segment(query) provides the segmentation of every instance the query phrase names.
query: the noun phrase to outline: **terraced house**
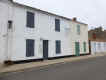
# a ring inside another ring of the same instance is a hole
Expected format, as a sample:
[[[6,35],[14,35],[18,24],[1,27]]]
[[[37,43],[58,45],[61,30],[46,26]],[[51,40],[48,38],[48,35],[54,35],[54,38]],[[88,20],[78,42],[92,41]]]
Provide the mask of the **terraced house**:
[[[76,18],[72,19],[61,16],[48,12],[38,9],[28,6],[15,2],[12,0],[0,0],[0,62],[2,63],[8,61],[14,61],[12,62],[21,61],[33,60],[44,59],[48,59],[64,57],[68,57],[73,55],[80,56],[80,54],[87,54],[89,53],[88,36],[88,25],[77,21]]]

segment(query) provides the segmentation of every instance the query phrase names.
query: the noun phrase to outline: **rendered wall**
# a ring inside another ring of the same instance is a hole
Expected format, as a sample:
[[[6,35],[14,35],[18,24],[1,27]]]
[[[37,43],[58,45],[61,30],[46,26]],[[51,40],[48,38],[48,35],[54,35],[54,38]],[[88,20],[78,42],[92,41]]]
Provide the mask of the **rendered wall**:
[[[75,53],[75,42],[79,42],[80,48],[80,54],[88,54],[89,53],[89,49],[88,36],[88,25],[82,24],[75,22],[71,21],[70,25],[71,27],[70,35],[72,35],[71,40],[72,44],[71,42],[72,49],[72,53],[76,54]],[[80,35],[77,34],[77,25],[80,25]],[[84,52],[83,42],[86,42],[86,52]]]
[[[0,37],[1,35],[0,42],[1,42],[0,49],[0,61],[2,62],[6,60],[18,61],[19,60],[37,59],[43,58],[43,43],[42,45],[43,40],[49,40],[49,52],[48,57],[55,57],[62,56],[75,55],[75,42],[78,41],[81,43],[80,46],[80,54],[84,54],[89,53],[88,44],[88,26],[83,24],[80,24],[81,28],[81,32],[80,36],[76,34],[76,25],[80,23],[78,23],[64,19],[60,17],[54,16],[49,14],[45,14],[39,11],[33,10],[35,9],[28,8],[21,6],[13,4],[9,2],[5,3],[4,2],[0,2],[0,10],[2,11],[0,17],[0,28],[1,32]],[[26,57],[26,39],[34,39],[35,41],[35,56],[33,57]],[[35,14],[35,28],[31,29],[26,27],[26,12],[29,11],[36,13]],[[56,54],[55,45],[55,41],[57,40],[61,40],[61,54]],[[61,19],[60,20],[60,32],[56,32],[55,29],[55,18]],[[8,30],[7,28],[7,24],[8,20],[12,20],[13,22],[13,26],[11,30]],[[83,42],[86,42],[87,44],[87,49],[86,53],[84,53],[83,48]]]

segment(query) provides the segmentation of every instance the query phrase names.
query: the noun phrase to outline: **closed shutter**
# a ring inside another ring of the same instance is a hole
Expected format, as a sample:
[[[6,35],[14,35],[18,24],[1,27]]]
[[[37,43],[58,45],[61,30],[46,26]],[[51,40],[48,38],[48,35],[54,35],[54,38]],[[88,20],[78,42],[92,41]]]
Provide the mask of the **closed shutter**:
[[[35,44],[34,40],[28,39],[26,41],[26,56],[29,57],[35,56],[34,55],[34,42]]]
[[[60,54],[61,52],[61,41],[57,40],[59,41],[56,41],[56,54]]]
[[[77,25],[77,34],[80,35],[80,25]]]
[[[32,28],[34,28],[34,16],[35,18],[34,13],[31,12],[27,12],[27,27]]]
[[[59,19],[55,19],[55,31],[61,32],[60,31],[60,20]]]

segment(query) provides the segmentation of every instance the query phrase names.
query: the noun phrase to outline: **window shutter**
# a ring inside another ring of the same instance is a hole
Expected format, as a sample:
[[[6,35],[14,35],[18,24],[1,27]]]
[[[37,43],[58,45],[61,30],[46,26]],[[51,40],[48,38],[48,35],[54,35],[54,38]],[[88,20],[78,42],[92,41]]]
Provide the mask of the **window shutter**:
[[[60,31],[60,20],[59,19],[55,19],[55,31],[61,32]]]
[[[61,52],[61,41],[56,41],[56,54],[60,54]]]
[[[27,27],[32,28],[34,28],[34,19],[35,17],[34,13],[30,12],[27,12]]]
[[[80,25],[77,25],[77,34],[80,35]]]
[[[35,44],[34,40],[28,39],[26,41],[26,56],[29,57],[35,56],[34,55],[34,42]]]

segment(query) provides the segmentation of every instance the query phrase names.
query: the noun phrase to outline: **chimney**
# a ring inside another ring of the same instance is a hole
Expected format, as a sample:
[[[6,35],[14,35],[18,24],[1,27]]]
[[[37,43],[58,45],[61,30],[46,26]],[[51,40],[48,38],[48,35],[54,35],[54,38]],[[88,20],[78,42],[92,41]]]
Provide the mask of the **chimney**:
[[[77,21],[77,18],[75,17],[71,20],[73,21]]]

